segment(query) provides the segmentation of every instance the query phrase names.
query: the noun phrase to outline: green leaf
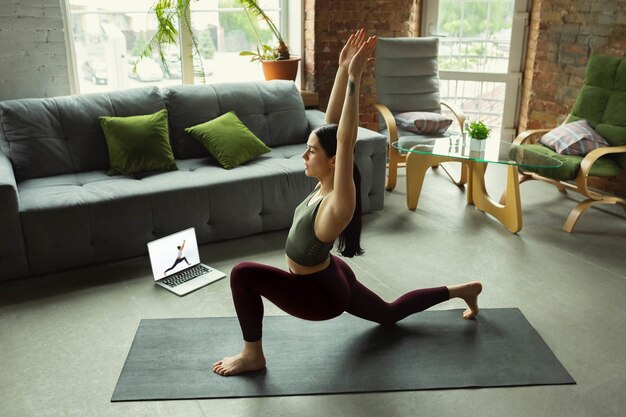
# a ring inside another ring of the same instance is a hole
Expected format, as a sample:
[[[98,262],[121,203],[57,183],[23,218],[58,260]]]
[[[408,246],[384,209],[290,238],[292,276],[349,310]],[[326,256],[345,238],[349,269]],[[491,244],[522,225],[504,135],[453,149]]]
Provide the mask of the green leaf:
[[[474,121],[469,124],[467,131],[470,137],[476,139],[483,140],[488,138],[491,129],[486,126],[482,121]]]

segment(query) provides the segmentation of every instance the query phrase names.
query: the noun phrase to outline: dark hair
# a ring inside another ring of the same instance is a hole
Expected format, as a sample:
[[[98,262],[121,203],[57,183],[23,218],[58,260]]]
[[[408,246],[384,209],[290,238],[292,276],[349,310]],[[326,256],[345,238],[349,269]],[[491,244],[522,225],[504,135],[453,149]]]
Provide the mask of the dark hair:
[[[353,257],[357,255],[362,255],[364,252],[360,245],[360,240],[362,224],[361,189],[361,175],[355,162],[353,168],[353,179],[355,184],[356,196],[355,209],[352,217],[349,223],[339,236],[338,250],[342,256],[349,257]],[[321,145],[329,158],[336,156],[337,144],[337,138],[338,124],[328,124],[315,129],[314,132],[318,138]]]

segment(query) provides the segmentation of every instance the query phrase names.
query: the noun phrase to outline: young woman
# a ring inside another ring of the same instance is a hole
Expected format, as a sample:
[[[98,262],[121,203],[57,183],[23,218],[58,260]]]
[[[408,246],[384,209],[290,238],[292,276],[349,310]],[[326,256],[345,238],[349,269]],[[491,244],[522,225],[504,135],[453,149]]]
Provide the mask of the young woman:
[[[243,350],[236,356],[224,358],[213,365],[213,371],[222,376],[229,376],[264,368],[266,363],[262,347],[263,296],[289,314],[307,320],[327,320],[338,316],[344,312],[382,324],[392,324],[410,315],[452,298],[462,298],[469,305],[463,316],[469,319],[478,314],[477,298],[482,289],[480,282],[472,282],[460,285],[417,290],[408,293],[391,303],[387,303],[360,283],[343,260],[330,254],[334,241],[339,238],[338,250],[344,256],[350,257],[364,253],[360,246],[361,218],[359,185],[360,180],[353,156],[357,133],[359,109],[359,88],[362,72],[378,41],[375,37],[367,37],[362,29],[349,38],[339,56],[339,64],[326,115],[327,124],[310,134],[303,157],[306,175],[320,180],[318,186],[296,209],[285,248],[288,271],[252,262],[243,262],[235,266],[231,273],[231,290],[244,341]]]

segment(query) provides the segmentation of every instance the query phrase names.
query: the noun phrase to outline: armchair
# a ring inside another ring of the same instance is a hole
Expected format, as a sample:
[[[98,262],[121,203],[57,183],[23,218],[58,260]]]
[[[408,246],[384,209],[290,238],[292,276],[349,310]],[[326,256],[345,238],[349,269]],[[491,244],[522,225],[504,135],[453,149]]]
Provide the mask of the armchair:
[[[587,65],[583,87],[579,93],[571,112],[564,123],[585,119],[611,146],[597,148],[583,156],[564,155],[555,152],[539,142],[542,135],[551,129],[539,129],[522,132],[514,141],[521,149],[526,148],[549,155],[562,161],[563,166],[557,169],[551,169],[531,171],[527,169],[520,171],[520,183],[529,180],[541,180],[555,185],[560,192],[565,193],[570,190],[581,194],[587,198],[578,204],[570,213],[563,226],[563,231],[572,232],[581,214],[588,208],[595,204],[620,204],[626,212],[626,198],[602,193],[591,189],[588,184],[588,178],[595,176],[607,177],[620,175],[626,164],[626,58],[620,58],[592,54]]]
[[[426,38],[379,38],[375,54],[375,73],[377,100],[375,107],[379,113],[380,133],[388,137],[388,175],[385,188],[390,191],[396,187],[398,166],[406,160],[406,156],[391,145],[397,141],[406,149],[408,144],[439,137],[440,134],[431,135],[417,133],[402,129],[393,117],[399,113],[413,112],[441,113],[443,105],[452,113],[453,123],[457,123],[462,134],[465,118],[461,112],[450,105],[440,101],[438,66],[438,38],[428,37]],[[467,173],[464,165],[461,170],[461,176],[459,181],[454,180],[448,171],[443,169],[458,186],[467,183]]]

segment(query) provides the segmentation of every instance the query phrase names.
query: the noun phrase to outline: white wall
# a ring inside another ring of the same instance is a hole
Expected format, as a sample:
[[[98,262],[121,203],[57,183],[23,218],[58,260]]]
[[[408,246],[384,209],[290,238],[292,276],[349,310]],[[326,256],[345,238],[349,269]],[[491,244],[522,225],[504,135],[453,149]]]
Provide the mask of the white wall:
[[[63,20],[61,9],[61,0],[0,0],[0,100],[30,97],[48,97],[70,94],[71,89]]]

